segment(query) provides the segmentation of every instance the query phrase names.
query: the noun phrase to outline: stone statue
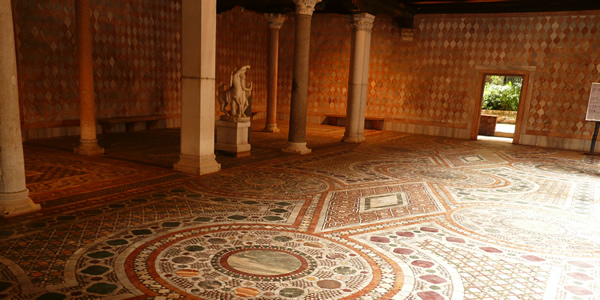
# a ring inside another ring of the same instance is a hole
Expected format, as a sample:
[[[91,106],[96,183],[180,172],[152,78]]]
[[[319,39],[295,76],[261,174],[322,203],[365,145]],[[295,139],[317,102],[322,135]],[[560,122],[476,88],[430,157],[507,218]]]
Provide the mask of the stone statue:
[[[220,104],[220,110],[226,115],[221,117],[224,119],[238,121],[244,121],[249,120],[249,116],[246,116],[245,112],[248,105],[248,98],[251,96],[252,84],[251,82],[247,88],[245,78],[246,71],[251,67],[248,65],[240,68],[231,74],[229,89],[225,84],[220,84],[218,91],[218,100]]]

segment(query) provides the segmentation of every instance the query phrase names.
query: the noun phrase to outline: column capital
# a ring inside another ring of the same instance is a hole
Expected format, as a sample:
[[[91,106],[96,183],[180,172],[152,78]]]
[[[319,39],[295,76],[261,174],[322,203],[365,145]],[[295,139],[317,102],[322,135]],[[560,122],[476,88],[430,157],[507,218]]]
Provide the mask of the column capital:
[[[293,0],[293,1],[296,5],[296,14],[312,15],[314,11],[315,7],[315,5],[319,2],[321,2],[321,0]]]
[[[367,13],[356,13],[358,14],[353,14],[353,19],[352,23],[354,28],[359,31],[361,30],[366,31],[371,31],[372,29],[375,16]]]
[[[269,28],[280,29],[285,21],[287,20],[287,16],[283,14],[277,13],[265,13],[264,15],[269,25]]]

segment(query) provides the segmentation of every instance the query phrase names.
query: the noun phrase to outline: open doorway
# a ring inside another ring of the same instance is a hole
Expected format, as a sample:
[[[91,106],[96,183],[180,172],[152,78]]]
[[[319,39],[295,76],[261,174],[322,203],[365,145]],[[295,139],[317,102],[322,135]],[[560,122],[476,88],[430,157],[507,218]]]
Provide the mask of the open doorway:
[[[523,81],[523,76],[515,75],[489,74],[485,76],[484,83],[480,121],[478,136],[490,136],[513,139],[514,135],[518,110],[521,96]]]
[[[475,110],[473,116],[473,125],[471,133],[471,139],[490,139],[501,140],[518,144],[522,118],[524,96],[526,92],[527,85],[529,78],[529,72],[525,71],[515,71],[503,70],[491,71],[481,71],[479,75],[480,80],[479,91],[479,100],[476,104]]]

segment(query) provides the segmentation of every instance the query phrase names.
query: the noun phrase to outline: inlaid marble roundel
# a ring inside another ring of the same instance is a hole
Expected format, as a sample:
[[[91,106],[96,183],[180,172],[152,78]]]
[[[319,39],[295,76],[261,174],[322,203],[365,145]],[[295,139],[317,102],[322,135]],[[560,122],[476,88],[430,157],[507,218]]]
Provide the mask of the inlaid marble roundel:
[[[600,174],[600,172],[596,166],[592,164],[588,164],[565,160],[552,160],[532,160],[521,162],[517,162],[512,165],[516,168],[535,173],[539,173],[544,175],[548,175],[564,177],[575,177],[580,178],[583,176],[589,176],[595,180]]]
[[[456,210],[451,217],[458,226],[481,235],[489,237],[502,243],[517,244],[545,251],[550,250],[554,252],[563,251],[573,254],[579,252],[597,251],[600,247],[600,241],[596,237],[600,235],[600,222],[593,228],[589,228],[590,221],[582,222],[575,216],[553,212],[546,212],[533,208],[514,208],[508,209],[500,207],[470,207]]]
[[[189,231],[159,239],[138,248],[139,252],[134,258],[134,265],[147,264],[148,272],[144,274],[137,273],[138,282],[146,286],[160,286],[180,293],[188,298],[213,299],[225,299],[241,297],[271,298],[275,299],[292,298],[337,299],[341,297],[349,297],[367,287],[373,278],[373,263],[346,246],[327,239],[302,233],[273,230],[228,230],[201,233]]]
[[[416,166],[413,168],[407,170],[406,166],[400,165],[389,165],[384,168],[383,171],[386,175],[396,178],[408,177],[414,180],[421,180],[430,182],[441,183],[453,186],[467,186],[471,187],[480,186],[488,186],[497,183],[497,181],[494,177],[484,173],[470,170],[453,169],[449,169],[431,166]]]
[[[302,256],[295,254],[291,251],[275,249],[263,249],[243,248],[235,251],[231,251],[227,250],[225,255],[222,255],[218,263],[218,267],[223,267],[235,273],[249,275],[247,276],[268,277],[289,276],[294,275],[306,270],[308,264]]]

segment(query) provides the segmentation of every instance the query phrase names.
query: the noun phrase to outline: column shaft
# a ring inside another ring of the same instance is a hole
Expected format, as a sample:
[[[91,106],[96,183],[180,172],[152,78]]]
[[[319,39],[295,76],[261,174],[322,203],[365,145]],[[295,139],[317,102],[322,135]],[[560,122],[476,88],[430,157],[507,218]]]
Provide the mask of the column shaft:
[[[293,0],[296,5],[295,38],[291,102],[290,107],[290,119],[288,141],[288,146],[281,151],[290,153],[305,154],[312,152],[306,146],[306,132],[308,81],[310,46],[311,21],[315,6],[320,0]]]
[[[321,0],[294,0],[296,7],[295,34],[294,56],[292,85],[290,109],[290,119],[288,139],[288,146],[281,151],[291,153],[302,154],[306,154],[312,151],[306,147],[306,132],[308,81],[310,46],[310,35],[312,14],[315,6]]]
[[[20,122],[17,76],[17,70],[11,2],[10,0],[0,0],[0,91],[0,136],[0,219],[39,210],[41,205],[33,203],[28,195],[28,191],[26,187],[23,150]]]
[[[292,87],[290,118],[290,126],[288,140],[294,143],[306,143],[306,123],[308,84],[309,58],[310,42],[310,34],[311,20],[312,16],[308,15],[297,15],[296,20],[294,56],[293,70]]]
[[[77,154],[86,155],[98,155],[104,153],[104,149],[100,148],[97,142],[96,129],[96,123],[94,93],[93,63],[92,60],[92,46],[90,20],[90,9],[89,0],[75,0],[77,33],[76,33],[78,57],[79,85],[80,109],[80,123],[81,137],[79,146],[74,149]]]
[[[279,14],[265,14],[266,18],[269,23],[270,30],[269,41],[270,39],[269,52],[268,88],[267,105],[267,119],[265,127],[262,131],[269,132],[278,132],[280,131],[277,125],[277,97],[278,75],[278,62],[279,40],[279,32],[282,25],[286,18],[285,15]]]
[[[373,24],[374,16],[365,13],[354,15],[354,33],[352,43],[349,83],[349,88],[347,105],[345,134],[342,140],[346,142],[350,142],[359,143],[365,141],[364,132],[364,127],[368,89],[369,60],[370,54],[371,29]]]
[[[179,171],[198,175],[216,172],[220,170],[220,165],[216,162],[214,152],[215,101],[216,29],[216,0],[182,0],[182,109],[181,148],[180,161],[173,167]]]

